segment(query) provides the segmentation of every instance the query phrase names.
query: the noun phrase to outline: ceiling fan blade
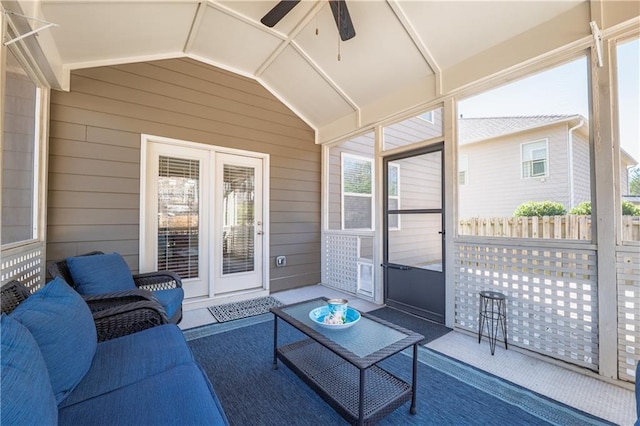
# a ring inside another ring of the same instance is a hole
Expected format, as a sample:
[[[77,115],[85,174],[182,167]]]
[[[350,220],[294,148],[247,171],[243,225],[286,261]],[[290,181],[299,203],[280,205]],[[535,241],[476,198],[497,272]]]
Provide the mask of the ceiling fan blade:
[[[273,27],[289,12],[301,1],[299,0],[282,0],[277,3],[261,20],[263,24],[269,27]]]
[[[344,41],[348,40],[352,38],[356,35],[347,6],[346,1],[344,0],[328,0],[335,19],[341,39]]]

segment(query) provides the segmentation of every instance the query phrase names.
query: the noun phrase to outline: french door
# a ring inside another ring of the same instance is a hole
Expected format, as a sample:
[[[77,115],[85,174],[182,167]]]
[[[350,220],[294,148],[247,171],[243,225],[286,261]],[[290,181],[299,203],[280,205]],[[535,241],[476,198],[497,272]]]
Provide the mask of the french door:
[[[443,181],[442,176],[443,144],[437,145],[385,158],[383,163],[385,176],[384,225],[384,251],[383,255],[385,300],[386,304],[427,318],[440,323],[445,322],[445,280],[443,268],[444,237]]]
[[[263,288],[264,281],[263,179],[263,157],[216,151],[210,146],[185,145],[149,140],[146,146],[145,177],[141,192],[141,271],[170,270],[181,276],[186,299],[210,298]]]
[[[221,294],[248,290],[262,286],[263,232],[262,178],[262,159],[226,154],[216,154],[215,200],[216,212],[213,216],[216,229],[214,251],[215,294]]]

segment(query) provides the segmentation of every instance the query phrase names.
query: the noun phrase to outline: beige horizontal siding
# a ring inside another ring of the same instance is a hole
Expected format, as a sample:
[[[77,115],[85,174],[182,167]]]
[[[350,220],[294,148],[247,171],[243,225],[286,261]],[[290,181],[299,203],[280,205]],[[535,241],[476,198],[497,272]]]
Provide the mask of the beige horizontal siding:
[[[314,144],[314,131],[255,81],[188,59],[168,60],[80,70],[71,73],[71,92],[52,92],[50,134],[47,253],[49,262],[93,250],[122,253],[133,271],[138,269],[139,243],[140,141],[143,133],[218,146],[270,154],[270,240],[271,290],[277,291],[320,282],[320,148]],[[273,258],[278,255],[288,255],[286,268],[275,268]]]

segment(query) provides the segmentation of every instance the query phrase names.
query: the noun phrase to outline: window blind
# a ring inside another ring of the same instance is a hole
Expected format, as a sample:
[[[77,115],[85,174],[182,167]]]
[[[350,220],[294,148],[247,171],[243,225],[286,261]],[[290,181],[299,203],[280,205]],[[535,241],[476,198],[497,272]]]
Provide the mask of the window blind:
[[[158,172],[158,255],[157,262],[159,270],[169,270],[177,273],[182,279],[198,277],[199,267],[199,179],[200,165],[198,160],[194,160],[160,156]]]
[[[222,247],[223,257],[223,274],[229,274],[253,271],[255,267],[254,256],[254,247],[255,217],[254,213],[255,201],[255,168],[233,165],[224,165],[223,176],[224,193],[223,200],[223,217],[224,223]]]

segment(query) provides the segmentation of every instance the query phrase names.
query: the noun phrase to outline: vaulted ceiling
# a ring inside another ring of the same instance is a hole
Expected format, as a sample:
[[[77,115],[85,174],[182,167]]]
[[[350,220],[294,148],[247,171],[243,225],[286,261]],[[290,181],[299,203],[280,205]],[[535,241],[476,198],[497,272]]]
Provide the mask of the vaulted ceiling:
[[[354,129],[379,119],[390,111],[409,108],[441,95],[484,75],[492,74],[495,66],[512,65],[559,46],[590,35],[589,23],[593,9],[588,0],[538,1],[460,1],[348,0],[347,4],[357,35],[352,39],[341,43],[331,10],[326,0],[302,1],[271,29],[259,21],[279,0],[245,1],[196,1],[43,0],[33,1],[2,2],[5,7],[15,10],[18,3],[23,14],[59,25],[39,32],[38,42],[54,75],[53,87],[69,90],[69,72],[75,69],[165,58],[188,56],[257,80],[317,131],[335,128]],[[328,130],[321,139],[330,139],[334,131]],[[549,41],[538,41],[535,35],[548,37]],[[512,51],[529,48],[531,50],[519,54]],[[473,69],[469,77],[460,77]],[[490,59],[499,56],[501,61]]]

